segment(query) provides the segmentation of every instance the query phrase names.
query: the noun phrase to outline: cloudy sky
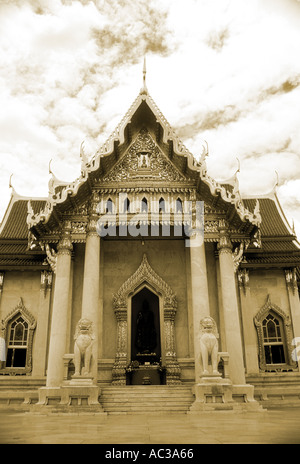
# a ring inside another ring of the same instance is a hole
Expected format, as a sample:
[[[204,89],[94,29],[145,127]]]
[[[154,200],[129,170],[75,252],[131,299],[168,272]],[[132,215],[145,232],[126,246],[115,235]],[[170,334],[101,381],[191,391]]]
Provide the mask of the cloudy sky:
[[[209,145],[208,173],[219,181],[231,177],[240,166],[239,180],[241,193],[245,195],[268,193],[276,183],[278,174],[278,196],[290,222],[294,221],[298,237],[300,237],[300,0],[13,0],[0,0],[0,215],[1,219],[10,198],[9,179],[12,173],[12,185],[19,194],[29,196],[48,196],[49,160],[52,170],[59,179],[72,181],[80,175],[80,144],[85,141],[86,152],[92,156],[120,121],[138,94],[142,84],[143,56],[147,61],[147,85],[149,93],[189,150],[197,157],[201,151],[201,140],[205,139]]]

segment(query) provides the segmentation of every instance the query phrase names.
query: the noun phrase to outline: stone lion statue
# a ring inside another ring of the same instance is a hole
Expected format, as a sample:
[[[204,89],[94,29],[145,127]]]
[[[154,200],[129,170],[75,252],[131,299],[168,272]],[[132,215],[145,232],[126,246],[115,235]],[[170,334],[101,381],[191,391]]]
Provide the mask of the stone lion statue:
[[[75,371],[74,376],[85,376],[85,377],[90,375],[90,369],[92,354],[92,348],[94,341],[95,337],[93,333],[93,329],[91,320],[85,319],[80,319],[77,325],[74,338],[75,342],[74,347],[74,357]]]
[[[205,375],[209,374],[209,360],[211,361],[212,369],[212,373],[215,375],[220,375],[217,369],[218,363],[218,343],[219,333],[218,335],[216,324],[213,318],[208,316],[203,318],[200,322],[200,349],[203,366],[203,374]]]

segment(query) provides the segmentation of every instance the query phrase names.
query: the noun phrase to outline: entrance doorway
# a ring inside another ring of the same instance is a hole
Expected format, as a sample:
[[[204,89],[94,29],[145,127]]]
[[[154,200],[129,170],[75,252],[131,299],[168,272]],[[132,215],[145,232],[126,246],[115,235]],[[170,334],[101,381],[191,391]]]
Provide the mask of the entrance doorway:
[[[133,368],[129,379],[129,383],[135,385],[154,385],[165,383],[164,377],[160,371],[161,349],[159,297],[145,287],[132,297],[131,328],[131,364]]]
[[[141,367],[154,371],[163,377],[160,383],[176,385],[180,383],[180,369],[176,354],[175,329],[175,317],[177,309],[177,299],[169,285],[153,270],[148,261],[145,253],[140,266],[122,285],[113,297],[113,307],[117,320],[117,345],[115,362],[112,373],[114,385],[125,385],[129,379],[135,377],[135,370],[142,371]],[[150,322],[146,323],[145,336],[137,336],[143,333],[138,320],[139,313],[143,313],[142,308],[147,316],[148,313]]]
[[[133,296],[132,300],[131,337],[131,361],[137,361],[141,364],[150,363],[150,364],[159,363],[161,356],[160,330],[159,299],[157,295],[156,295],[147,288],[143,288],[140,292]]]

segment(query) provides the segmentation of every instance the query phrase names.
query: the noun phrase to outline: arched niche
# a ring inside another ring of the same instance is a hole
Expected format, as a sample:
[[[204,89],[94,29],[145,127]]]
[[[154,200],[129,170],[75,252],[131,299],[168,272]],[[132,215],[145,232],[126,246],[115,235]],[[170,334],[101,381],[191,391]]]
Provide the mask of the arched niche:
[[[115,363],[113,369],[113,384],[126,385],[126,368],[130,359],[130,344],[128,338],[128,334],[132,332],[128,328],[128,324],[131,320],[132,297],[140,292],[143,288],[147,288],[159,298],[159,309],[161,325],[161,353],[163,362],[166,367],[166,384],[176,384],[180,383],[180,369],[177,360],[175,337],[175,318],[177,307],[177,302],[176,297],[171,288],[152,268],[149,263],[145,253],[139,267],[131,277],[125,281],[118,291],[113,297],[113,308],[115,312],[117,320],[117,345]]]

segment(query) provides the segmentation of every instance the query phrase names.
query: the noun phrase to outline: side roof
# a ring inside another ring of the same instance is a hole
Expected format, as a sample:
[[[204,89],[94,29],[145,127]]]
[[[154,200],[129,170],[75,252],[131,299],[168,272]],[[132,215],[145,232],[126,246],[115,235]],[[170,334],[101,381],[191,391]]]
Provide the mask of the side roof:
[[[27,219],[28,201],[31,201],[33,208],[37,212],[46,205],[46,198],[35,198],[25,197],[18,194],[13,188],[11,195],[6,211],[0,224],[0,270],[11,269],[23,269],[21,268],[43,269],[47,268],[44,262],[45,258],[43,252],[31,252],[28,248],[28,230]]]

